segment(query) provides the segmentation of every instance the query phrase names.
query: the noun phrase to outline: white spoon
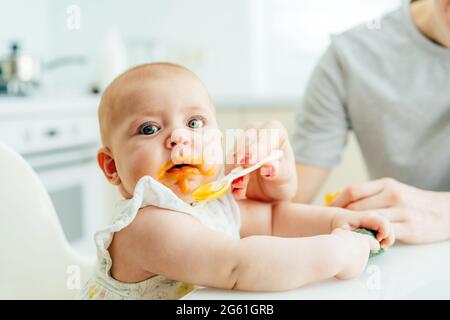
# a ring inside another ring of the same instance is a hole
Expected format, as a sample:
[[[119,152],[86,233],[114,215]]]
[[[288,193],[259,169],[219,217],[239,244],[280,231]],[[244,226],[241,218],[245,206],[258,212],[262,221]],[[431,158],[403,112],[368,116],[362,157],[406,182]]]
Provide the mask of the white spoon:
[[[193,200],[197,201],[190,205],[197,205],[201,201],[207,201],[214,200],[218,198],[227,192],[230,188],[233,181],[238,178],[246,175],[258,169],[266,163],[272,161],[276,160],[283,156],[283,150],[277,150],[269,156],[261,160],[257,163],[247,168],[239,167],[232,170],[229,174],[222,178],[213,182],[204,185],[196,189],[191,195]]]

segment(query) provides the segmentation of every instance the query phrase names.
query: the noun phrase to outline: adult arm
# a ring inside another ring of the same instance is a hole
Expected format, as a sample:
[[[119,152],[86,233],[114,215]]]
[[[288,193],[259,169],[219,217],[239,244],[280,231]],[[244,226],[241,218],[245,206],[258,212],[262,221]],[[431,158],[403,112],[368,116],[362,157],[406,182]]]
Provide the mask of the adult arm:
[[[298,187],[294,201],[302,203],[310,203],[314,198],[331,170],[339,163],[342,152],[346,144],[348,132],[351,126],[346,107],[346,90],[344,72],[340,62],[338,53],[332,43],[317,64],[309,80],[302,102],[295,115],[295,131],[291,139],[297,164]]]

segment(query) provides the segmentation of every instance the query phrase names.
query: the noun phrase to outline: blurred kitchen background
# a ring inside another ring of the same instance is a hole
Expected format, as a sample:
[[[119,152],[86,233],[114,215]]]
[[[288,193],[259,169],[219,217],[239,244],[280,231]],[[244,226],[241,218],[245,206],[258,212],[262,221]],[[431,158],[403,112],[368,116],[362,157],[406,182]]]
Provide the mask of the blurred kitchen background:
[[[35,170],[48,190],[68,239],[79,252],[94,253],[92,233],[111,219],[110,213],[118,194],[104,180],[97,168],[95,154],[99,141],[96,113],[100,92],[111,79],[126,68],[141,63],[164,60],[183,64],[197,73],[207,86],[218,110],[219,121],[223,129],[243,127],[249,122],[279,119],[292,132],[294,111],[299,105],[307,80],[314,65],[329,42],[330,34],[340,32],[362,22],[376,28],[380,14],[399,6],[400,0],[221,0],[107,0],[1,0],[0,39],[0,139],[19,151]],[[367,179],[356,141],[351,137],[341,164],[328,180],[321,192],[334,191],[353,182]]]

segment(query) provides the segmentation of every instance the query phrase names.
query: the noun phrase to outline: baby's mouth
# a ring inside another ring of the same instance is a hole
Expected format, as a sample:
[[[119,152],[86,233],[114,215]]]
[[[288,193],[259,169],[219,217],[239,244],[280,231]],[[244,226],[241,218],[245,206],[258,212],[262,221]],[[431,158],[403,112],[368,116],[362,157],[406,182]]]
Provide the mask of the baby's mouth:
[[[205,169],[202,163],[198,164],[194,164],[187,161],[184,163],[180,163],[176,164],[169,160],[159,171],[158,179],[164,183],[164,184],[172,182],[173,184],[177,184],[183,194],[189,194],[190,190],[188,183],[188,178],[194,175],[201,175],[210,176],[214,174],[213,169],[205,170]]]
[[[200,165],[186,164],[182,163],[184,164],[176,164],[170,167],[166,172],[166,173],[177,174],[187,172],[191,172],[194,174],[199,174],[196,172],[200,172]]]

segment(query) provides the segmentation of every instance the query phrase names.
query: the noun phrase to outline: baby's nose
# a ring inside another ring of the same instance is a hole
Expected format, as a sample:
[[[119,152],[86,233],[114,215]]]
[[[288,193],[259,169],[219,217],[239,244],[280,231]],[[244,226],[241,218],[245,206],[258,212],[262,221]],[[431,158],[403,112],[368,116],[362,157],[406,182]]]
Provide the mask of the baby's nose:
[[[169,148],[173,148],[177,146],[190,146],[191,144],[191,139],[188,133],[179,131],[177,130],[178,131],[174,131],[167,141],[167,147]]]

